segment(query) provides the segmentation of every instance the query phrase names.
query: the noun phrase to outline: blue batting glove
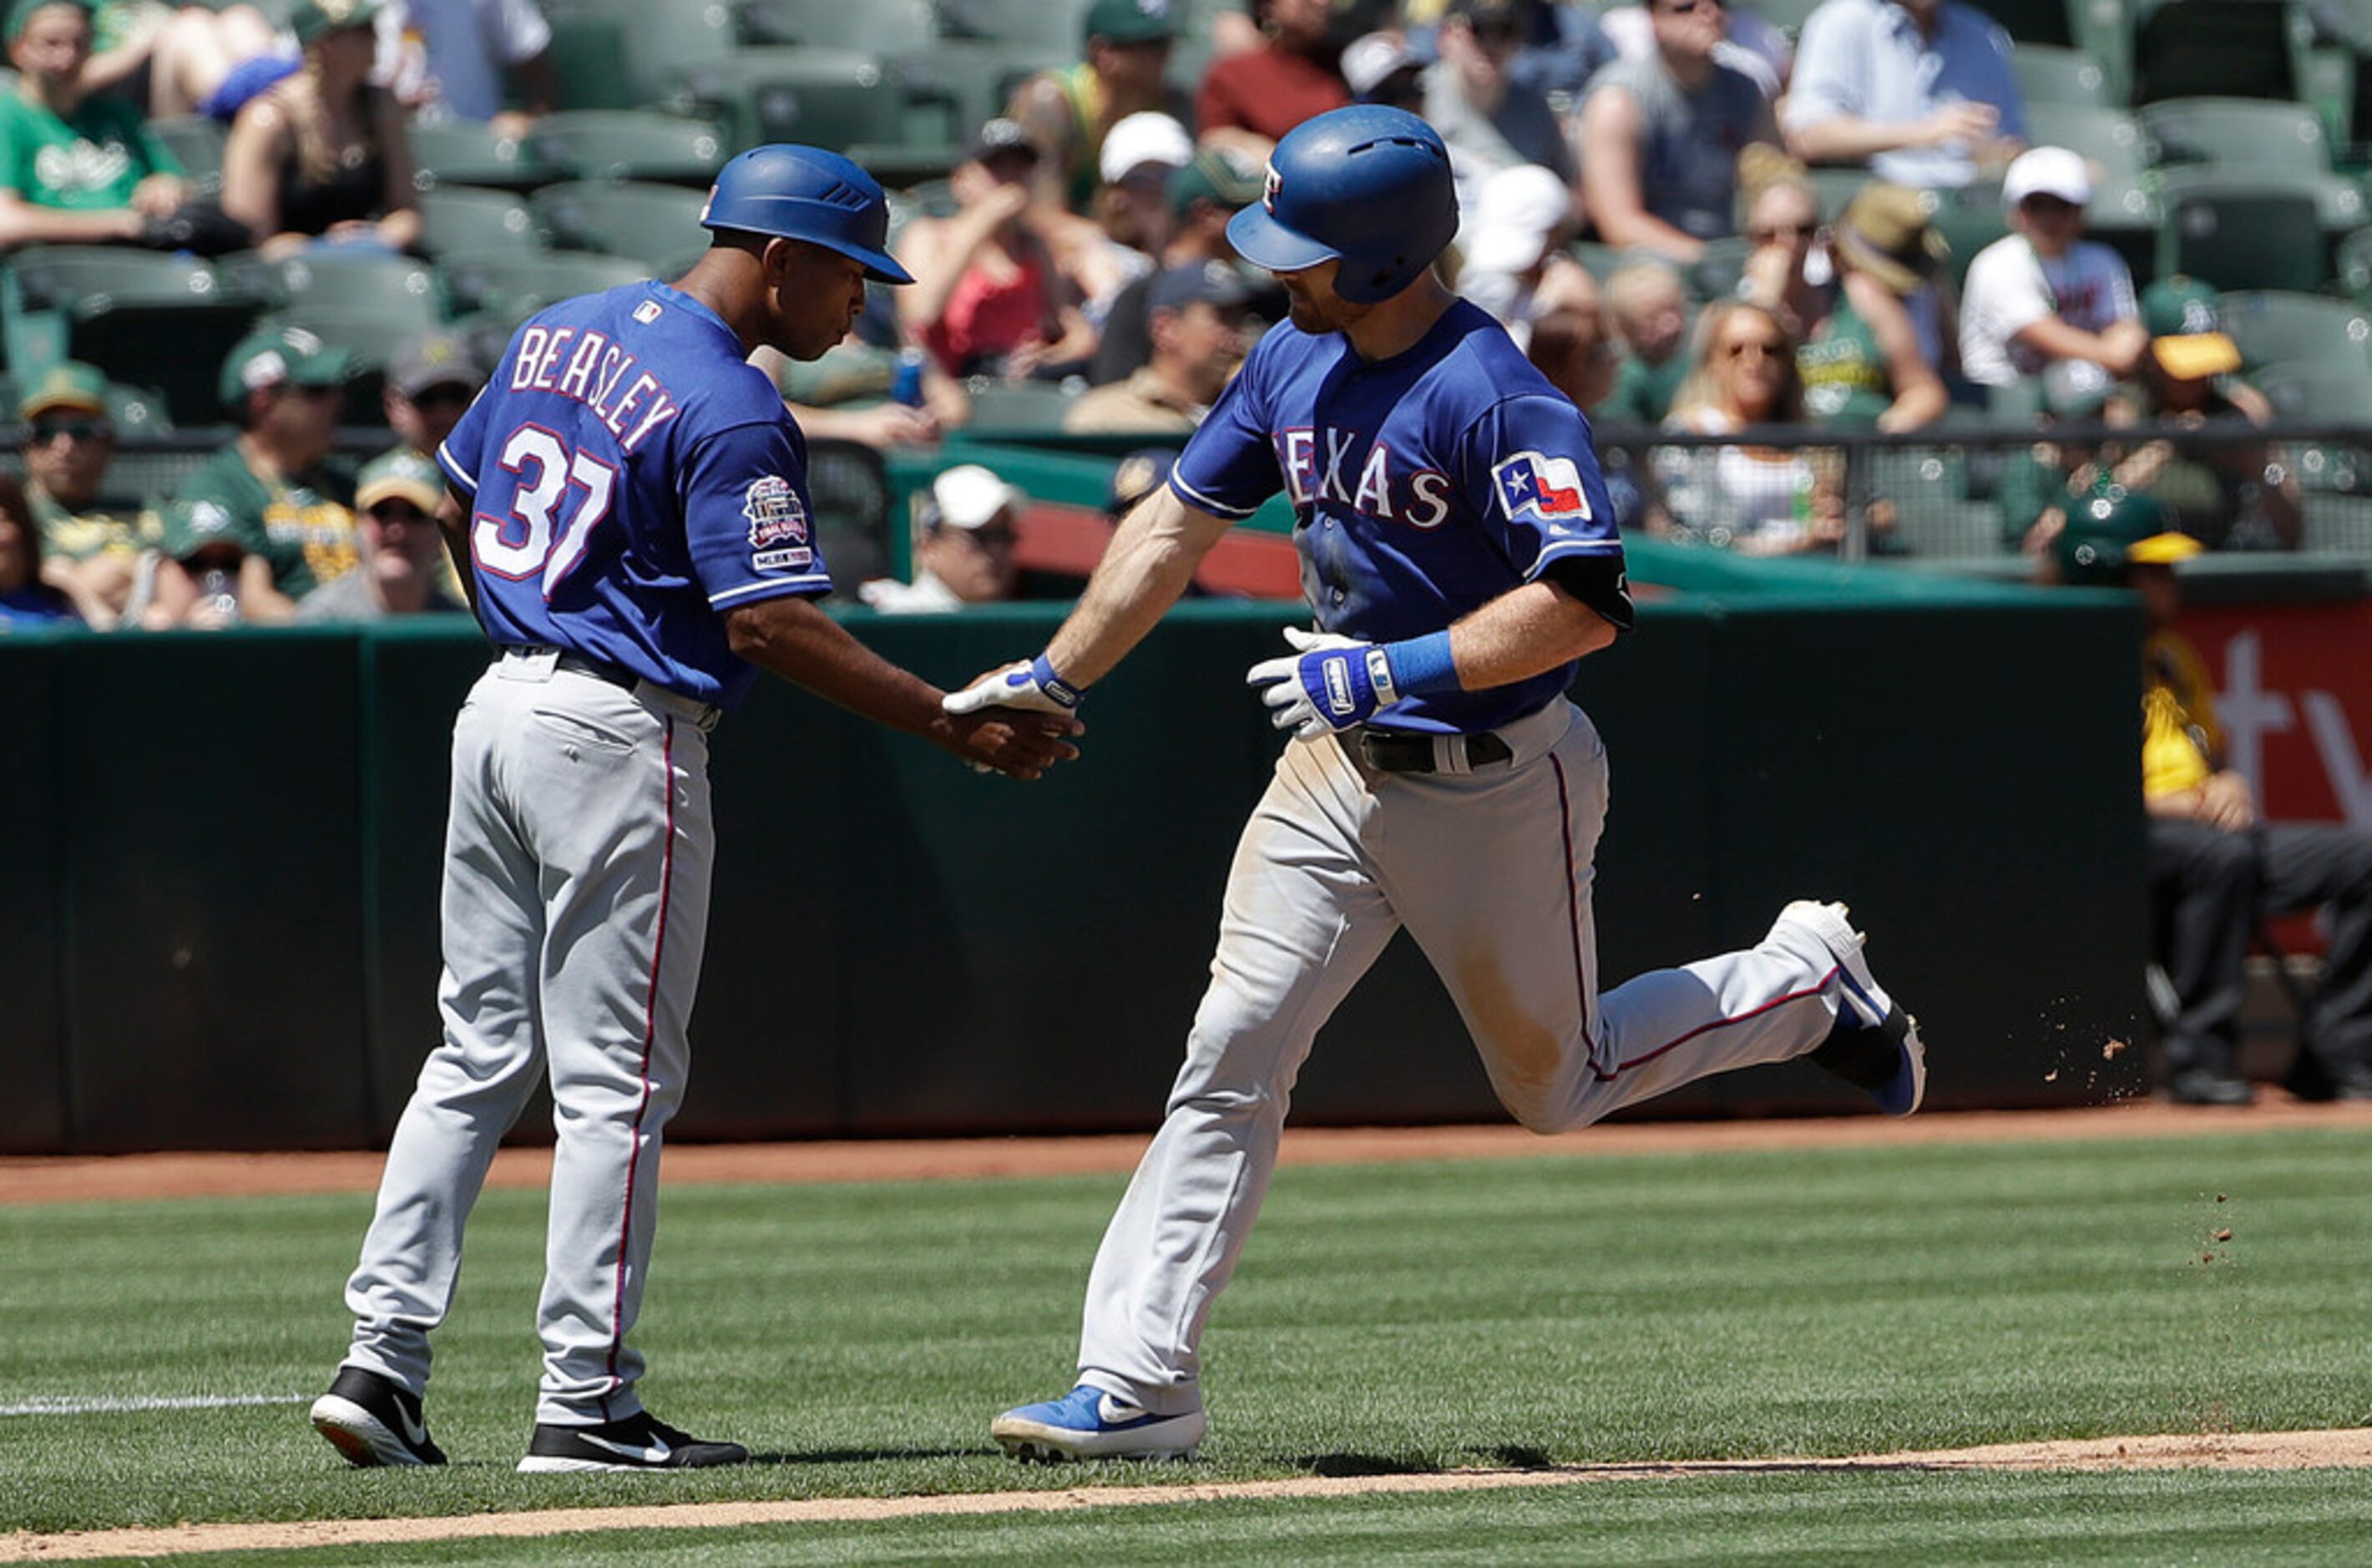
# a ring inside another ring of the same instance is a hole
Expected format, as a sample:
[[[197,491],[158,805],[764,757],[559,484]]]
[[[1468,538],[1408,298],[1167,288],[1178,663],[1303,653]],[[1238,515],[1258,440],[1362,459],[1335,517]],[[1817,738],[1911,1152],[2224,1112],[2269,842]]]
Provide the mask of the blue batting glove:
[[[1247,673],[1247,682],[1258,690],[1276,728],[1292,730],[1298,738],[1309,740],[1358,725],[1401,699],[1385,647],[1339,635],[1285,628],[1284,635],[1298,653],[1257,663]]]

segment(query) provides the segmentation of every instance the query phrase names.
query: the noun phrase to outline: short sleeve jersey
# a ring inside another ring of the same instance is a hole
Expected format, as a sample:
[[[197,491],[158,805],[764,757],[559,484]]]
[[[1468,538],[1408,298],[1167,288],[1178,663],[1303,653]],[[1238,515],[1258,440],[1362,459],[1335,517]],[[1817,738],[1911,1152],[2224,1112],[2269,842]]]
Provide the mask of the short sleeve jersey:
[[[1302,587],[1323,630],[1378,643],[1429,634],[1565,560],[1594,556],[1620,563],[1622,549],[1585,418],[1539,374],[1491,317],[1461,299],[1411,349],[1385,360],[1363,362],[1340,333],[1310,334],[1283,324],[1266,333],[1179,459],[1169,482],[1186,503],[1220,517],[1243,518],[1280,489],[1293,500]],[[1412,697],[1389,710],[1389,727],[1441,732],[1493,729],[1541,708],[1571,685],[1573,665],[1505,687]]]
[[[269,562],[275,588],[294,600],[354,570],[359,558],[351,480],[342,470],[326,464],[307,473],[270,478],[255,472],[235,443],[225,447],[187,478],[163,516],[163,550],[176,560],[185,560],[212,543],[227,542]]]
[[[0,186],[33,205],[69,210],[101,211],[128,207],[135,186],[151,173],[180,173],[179,167],[132,107],[104,94],[88,98],[66,119],[12,92],[0,92]]]
[[[729,649],[724,611],[775,596],[826,594],[831,583],[812,530],[806,444],[767,375],[748,364],[735,332],[707,307],[670,286],[650,281],[567,300],[541,311],[517,331],[488,384],[437,453],[448,479],[471,500],[471,552],[481,617],[492,640],[503,645],[555,646],[618,667],[685,696],[728,707],[741,701],[757,671]]]

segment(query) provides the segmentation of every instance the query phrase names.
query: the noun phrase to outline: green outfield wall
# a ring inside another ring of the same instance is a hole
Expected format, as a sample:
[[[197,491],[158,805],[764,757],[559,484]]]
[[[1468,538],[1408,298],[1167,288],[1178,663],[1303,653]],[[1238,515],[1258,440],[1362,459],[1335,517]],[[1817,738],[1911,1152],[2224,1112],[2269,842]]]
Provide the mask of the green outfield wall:
[[[1790,897],[1843,897],[1871,931],[1879,975],[1921,1014],[1933,1044],[1936,1103],[2025,1106],[2082,1098],[2105,1037],[2128,1038],[2141,1012],[2145,914],[2134,740],[2139,617],[2125,599],[1813,568],[1769,573],[1638,551],[1634,568],[1671,589],[1644,605],[1639,633],[1587,663],[1576,691],[1610,747],[1614,785],[1595,900],[1605,980],[1755,939]],[[488,653],[471,627],[0,640],[0,722],[13,740],[0,781],[0,943],[9,980],[0,1151],[362,1146],[385,1138],[436,1029],[436,900],[451,715]],[[1183,604],[1088,703],[1087,758],[1033,786],[972,776],[939,753],[768,680],[712,743],[720,851],[691,1089],[676,1130],[700,1139],[1145,1129],[1157,1117],[1205,976],[1234,838],[1280,747],[1240,673],[1275,650],[1291,605]],[[1296,1099],[1300,1121],[1390,1123],[1495,1116],[1488,1088],[1446,996],[1403,939],[1321,1036]],[[1014,607],[948,618],[846,618],[872,646],[944,684],[1041,645],[1062,607]],[[1722,1113],[1848,1107],[1830,1081],[1794,1066],[1728,1076],[1657,1103],[1660,1112]]]

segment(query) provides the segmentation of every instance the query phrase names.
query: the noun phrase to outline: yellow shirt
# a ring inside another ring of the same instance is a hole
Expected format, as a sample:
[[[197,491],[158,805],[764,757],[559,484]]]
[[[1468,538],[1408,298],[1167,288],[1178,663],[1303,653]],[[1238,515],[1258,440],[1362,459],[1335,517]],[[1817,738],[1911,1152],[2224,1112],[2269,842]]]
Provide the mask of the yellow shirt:
[[[2211,683],[2200,656],[2184,639],[2170,631],[2153,633],[2145,645],[2145,668],[2143,761],[2145,796],[2153,798],[2198,787],[2215,772],[2211,759],[2222,754],[2223,738],[2214,712]]]

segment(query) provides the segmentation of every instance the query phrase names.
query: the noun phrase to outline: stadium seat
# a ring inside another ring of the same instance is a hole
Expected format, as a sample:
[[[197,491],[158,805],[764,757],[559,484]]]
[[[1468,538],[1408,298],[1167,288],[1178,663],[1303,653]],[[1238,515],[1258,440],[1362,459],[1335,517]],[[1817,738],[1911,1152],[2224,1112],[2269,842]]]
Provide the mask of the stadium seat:
[[[1839,217],[1855,194],[1874,177],[1864,167],[1812,166],[1805,171],[1816,194],[1820,211],[1824,221],[1833,221]]]
[[[2165,99],[2145,105],[2137,112],[2140,124],[2157,146],[2157,161],[2163,164],[2239,162],[2253,165],[2277,164],[2324,171],[2331,167],[2330,146],[2321,118],[2306,104],[2242,98],[2202,97]]]
[[[2347,553],[2358,555],[2372,554],[2372,496],[2309,491],[2302,498],[2302,549],[2307,551]]]
[[[190,179],[195,190],[210,196],[219,192],[221,180],[221,161],[226,134],[224,126],[209,117],[194,115],[152,119],[148,124]]]
[[[1736,294],[1753,244],[1743,236],[1726,236],[1707,240],[1700,259],[1680,269],[1691,293],[1697,299],[1707,301],[1727,297]]]
[[[1891,502],[1896,512],[1892,543],[1906,553],[1929,558],[1967,558],[1997,555],[2002,552],[2001,525],[1996,507],[1968,498],[1965,460],[1959,450],[1949,447],[1901,447],[1867,450],[1856,460],[1867,466],[1866,493],[1872,503]]]
[[[1058,431],[1076,396],[1056,383],[1042,381],[1006,381],[972,377],[965,384],[971,401],[971,419],[966,429],[968,436],[983,438],[997,432],[1027,433]]]
[[[78,357],[105,367],[117,378],[160,389],[176,423],[210,423],[216,417],[212,376],[223,354],[262,307],[256,296],[227,285],[214,265],[177,255],[118,247],[43,246],[19,253],[0,274],[0,331],[12,374],[29,377],[62,357]],[[187,319],[192,340],[177,342],[170,323]],[[220,340],[205,365],[176,362],[203,355]],[[120,338],[124,358],[113,357]]]
[[[528,254],[506,250],[448,256],[439,264],[455,306],[457,320],[465,313],[484,313],[500,331],[546,305],[577,295],[595,292],[650,278],[651,269],[630,259],[577,251],[553,251]]]
[[[840,151],[855,158],[889,183],[947,171],[960,156],[957,102],[953,89],[912,87],[902,73],[869,55],[821,50],[746,51],[735,58],[686,70],[680,79],[680,100],[722,122],[735,146],[791,140]]]
[[[2026,108],[2030,112],[2041,104],[2109,107],[2111,96],[2107,75],[2099,62],[2079,50],[2036,43],[2021,43],[2014,52],[2013,64]],[[2048,138],[2030,134],[2029,139],[2037,145],[2046,145]]]
[[[2325,231],[2312,194],[2264,188],[2227,170],[2178,170],[2167,174],[2204,174],[2207,178],[2160,185],[2161,215],[2156,254],[2157,276],[2184,272],[2224,290],[2274,289],[2310,293],[2320,289],[2327,272]]]
[[[213,425],[225,417],[219,397],[219,369],[230,348],[250,331],[260,309],[253,300],[222,296],[197,303],[185,298],[145,298],[122,293],[80,300],[69,310],[65,355],[108,368],[111,377],[154,388],[163,396],[172,422],[179,425]]]
[[[424,226],[422,248],[432,256],[455,251],[487,250],[514,246],[528,251],[544,249],[544,240],[527,204],[511,192],[460,185],[437,184],[419,195]]]
[[[737,35],[744,44],[799,46],[890,54],[928,50],[937,41],[937,30],[931,0],[740,0],[734,9]]]
[[[564,14],[577,23],[604,19],[617,29],[622,41],[629,101],[621,107],[667,105],[673,84],[685,70],[727,60],[738,52],[733,14],[724,0],[567,0]]]
[[[2133,35],[2133,102],[2145,105],[2161,99],[2214,95],[2295,100],[2298,90],[2296,57],[2308,40],[2301,16],[2282,0],[2155,0],[2137,8]]]
[[[433,268],[415,259],[377,251],[316,248],[266,261],[248,252],[217,263],[225,279],[255,295],[271,309],[306,308],[331,310],[366,310],[413,331],[426,331],[445,319],[444,300]]]
[[[1041,52],[1049,64],[1065,64],[1084,57],[1083,22],[1089,0],[938,0],[940,30],[946,37],[989,39],[1029,46]]]
[[[1963,281],[1971,261],[1980,251],[2009,232],[1998,185],[1990,183],[1936,192],[1936,202],[1931,215],[1931,226],[1948,247],[1948,269],[1956,287]]]
[[[991,40],[943,40],[926,52],[900,55],[891,63],[906,83],[908,93],[918,99],[942,101],[949,105],[959,139],[987,120],[1002,114],[1021,83],[1051,64],[1043,50]]]
[[[621,110],[640,107],[645,100],[643,79],[634,65],[627,19],[563,5],[553,7],[550,17],[551,36],[544,58],[554,93],[553,106],[563,110]]]
[[[647,180],[707,185],[727,157],[721,132],[711,121],[649,110],[588,110],[554,113],[541,122],[528,139],[538,160],[569,178],[580,180]]]
[[[629,181],[567,181],[541,188],[529,200],[531,210],[555,247],[628,258],[671,277],[681,263],[706,248],[707,237],[697,225],[705,202],[702,192],[680,186]]]
[[[1791,39],[1799,38],[1805,20],[1824,0],[1757,0],[1752,9],[1761,19],[1781,29]]]
[[[1975,8],[1992,17],[2017,45],[2017,53],[2023,55],[2030,46],[2067,48],[2077,42],[2067,0],[1974,0]]]
[[[2372,424],[2372,370],[2320,363],[2272,366],[2251,378],[2273,404],[2277,416],[2285,421],[2325,424]]]
[[[412,149],[425,183],[456,183],[516,191],[529,189],[558,177],[537,160],[531,150],[518,139],[497,135],[487,123],[449,121],[433,123],[414,122],[408,130]]]
[[[2337,246],[2334,254],[2333,274],[2337,286],[2345,293],[2361,300],[2372,296],[2372,227],[2364,227],[2350,233]]]
[[[2239,291],[2224,294],[2218,302],[2219,324],[2239,348],[2246,365],[2252,369],[2279,365],[2328,364],[2372,374],[2372,317],[2359,304],[2319,295],[2270,291]]]

